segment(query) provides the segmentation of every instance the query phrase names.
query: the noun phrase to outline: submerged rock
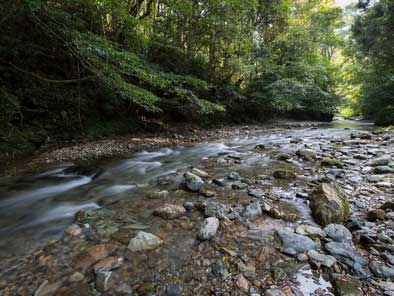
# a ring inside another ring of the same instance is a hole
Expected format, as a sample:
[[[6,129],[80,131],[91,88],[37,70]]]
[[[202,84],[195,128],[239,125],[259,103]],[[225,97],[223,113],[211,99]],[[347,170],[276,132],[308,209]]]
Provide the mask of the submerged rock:
[[[313,249],[317,249],[320,247],[320,243],[318,243],[306,236],[300,235],[290,231],[281,229],[281,230],[276,231],[276,235],[280,240],[282,244],[282,247],[284,250],[293,249],[298,253],[302,253],[309,250]]]
[[[332,223],[339,223],[345,221],[348,217],[350,213],[349,202],[346,194],[338,185],[334,184],[322,183],[319,187],[312,192],[310,196],[310,207],[314,218],[320,225],[325,226]]]
[[[203,186],[204,184],[204,182],[201,177],[198,176],[189,172],[186,172],[184,175],[186,183],[186,186],[190,191],[195,192],[199,192]]]
[[[144,251],[149,250],[153,250],[164,242],[161,239],[154,235],[146,232],[141,231],[139,232],[138,232],[136,236],[130,240],[128,247],[128,249],[132,252]]]
[[[183,206],[170,204],[165,204],[165,205],[158,208],[154,211],[154,215],[158,216],[164,219],[175,219],[180,217],[186,214],[186,210]]]
[[[214,237],[219,227],[219,220],[215,217],[210,217],[206,219],[205,219],[202,224],[198,235],[198,238],[202,240],[208,240]]]
[[[107,257],[116,250],[117,246],[117,245],[112,244],[108,243],[106,244],[102,244],[94,245],[89,247],[77,256],[76,261],[76,268],[81,268],[85,269],[89,267],[99,261]]]

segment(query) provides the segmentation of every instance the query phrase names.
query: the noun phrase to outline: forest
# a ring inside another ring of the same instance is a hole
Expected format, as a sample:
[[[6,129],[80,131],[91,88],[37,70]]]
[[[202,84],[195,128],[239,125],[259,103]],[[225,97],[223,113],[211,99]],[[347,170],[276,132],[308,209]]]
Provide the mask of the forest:
[[[2,27],[0,38],[0,151],[9,155],[17,155],[32,151],[50,138],[61,142],[81,137],[92,139],[144,130],[159,130],[175,124],[192,123],[203,126],[266,121],[274,117],[329,121],[337,114],[374,120],[379,125],[394,125],[394,2],[389,0],[359,2],[342,9],[329,0],[247,0],[243,1],[231,0],[132,0],[126,1],[98,0],[67,0],[57,1],[31,0],[11,1],[1,0],[0,23]]]

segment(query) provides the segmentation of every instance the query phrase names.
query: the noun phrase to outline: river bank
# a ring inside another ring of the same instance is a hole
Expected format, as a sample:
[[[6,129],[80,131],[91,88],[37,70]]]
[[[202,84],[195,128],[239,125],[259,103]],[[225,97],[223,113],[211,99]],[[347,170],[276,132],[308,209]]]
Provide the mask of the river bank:
[[[329,295],[390,295],[394,290],[394,251],[391,246],[394,239],[394,186],[394,135],[389,132],[371,133],[371,125],[355,122],[336,122],[329,126],[271,130],[263,133],[245,132],[256,127],[240,128],[243,134],[229,134],[221,140],[136,153],[128,158],[93,163],[85,167],[65,166],[27,178],[7,179],[0,188],[8,197],[0,203],[0,238],[2,254],[0,289],[3,295],[171,295],[264,295],[268,296]],[[45,245],[34,252],[22,255],[39,241]],[[335,206],[325,202],[326,197],[333,201],[342,200]]]

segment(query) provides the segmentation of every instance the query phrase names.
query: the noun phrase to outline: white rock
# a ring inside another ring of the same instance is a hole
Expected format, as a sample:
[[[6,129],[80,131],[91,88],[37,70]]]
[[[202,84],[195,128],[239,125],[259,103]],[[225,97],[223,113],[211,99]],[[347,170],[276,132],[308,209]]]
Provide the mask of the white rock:
[[[198,236],[201,240],[208,240],[214,237],[219,227],[219,219],[215,217],[210,217],[206,219],[205,219],[201,226]]]
[[[128,249],[132,252],[136,252],[141,251],[150,250],[154,249],[163,243],[161,239],[154,235],[146,232],[141,231],[139,232],[138,232],[136,236],[130,240],[128,247]]]

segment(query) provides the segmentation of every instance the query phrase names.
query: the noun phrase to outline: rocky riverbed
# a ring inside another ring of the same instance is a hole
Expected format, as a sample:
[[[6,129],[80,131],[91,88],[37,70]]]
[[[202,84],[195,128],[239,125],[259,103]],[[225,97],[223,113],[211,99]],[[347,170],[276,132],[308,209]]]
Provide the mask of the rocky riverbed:
[[[266,131],[244,129],[244,135],[234,135],[225,140],[186,147],[139,153],[130,159],[107,163],[98,163],[93,167],[61,167],[26,180],[3,179],[2,192],[11,192],[10,197],[1,200],[0,237],[2,264],[0,268],[0,295],[264,295],[268,296],[329,295],[351,296],[366,295],[394,295],[394,134],[384,130],[374,130],[367,124],[350,124],[345,122],[329,127],[311,127]],[[65,203],[71,208],[76,217],[63,216]],[[36,249],[37,232],[46,245]],[[24,185],[22,196],[16,184]],[[41,188],[45,180],[47,191]]]

